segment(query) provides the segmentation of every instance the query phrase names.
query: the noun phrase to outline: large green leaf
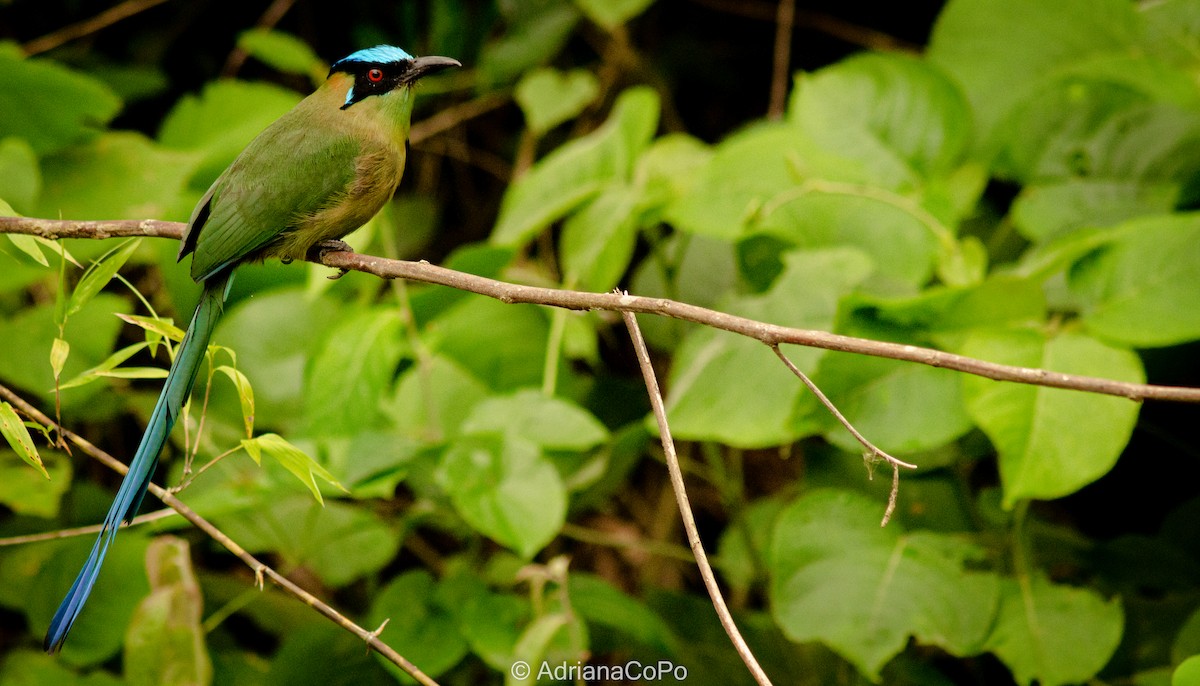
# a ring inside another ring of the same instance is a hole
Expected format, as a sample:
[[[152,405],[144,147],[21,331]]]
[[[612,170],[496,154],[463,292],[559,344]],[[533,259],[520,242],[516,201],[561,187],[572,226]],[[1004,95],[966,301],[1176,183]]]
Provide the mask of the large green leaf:
[[[614,29],[641,13],[652,4],[654,0],[575,0],[575,2],[591,20],[608,29]]]
[[[48,60],[26,59],[8,50],[0,50],[0,83],[5,84],[0,93],[0,139],[14,136],[25,139],[39,155],[54,153],[98,133],[119,111],[122,103],[111,90],[101,82]]]
[[[1150,217],[1129,221],[1113,232],[1114,239],[1096,254],[1077,265],[1068,275],[1071,291],[1082,299],[1082,318],[1089,331],[1110,340],[1141,347],[1172,345],[1200,338],[1200,292],[1200,213]]]
[[[226,80],[208,83],[199,94],[184,96],[166,116],[159,132],[159,140],[165,147],[197,153],[203,157],[194,184],[197,190],[205,190],[248,143],[271,123],[299,102],[301,97],[295,92],[268,84]]]
[[[383,419],[381,400],[386,390],[390,388],[403,347],[400,317],[394,308],[372,308],[355,312],[340,322],[331,332],[318,352],[308,363],[303,394],[308,432],[313,435],[336,436],[352,435],[377,427]]]
[[[474,407],[488,396],[488,387],[452,360],[439,355],[418,362],[401,376],[394,395],[385,405],[385,410],[398,430],[416,439],[438,441],[457,435],[460,426],[470,414]]]
[[[799,396],[807,391],[766,346],[755,340],[722,331],[702,328],[687,337],[676,355],[668,382],[666,408],[674,436],[692,440],[714,440],[741,447],[764,447],[788,442],[798,437],[792,425],[793,406]],[[767,294],[734,299],[721,309],[746,317],[791,327],[831,330],[838,310],[839,299],[862,280],[871,269],[870,261],[855,249],[830,249],[817,251],[791,253],[785,258],[786,270]],[[812,372],[823,351],[787,348],[787,353],[802,371]]]
[[[998,453],[1004,505],[1010,508],[1017,500],[1029,498],[1051,499],[1067,495],[1109,472],[1128,440],[1138,415],[1138,405],[1124,398],[996,381],[974,376],[963,376],[963,388],[969,414],[990,438]],[[1140,361],[1130,350],[1114,348],[1081,334],[1064,334],[1047,339],[1040,332],[1024,330],[980,330],[969,337],[960,351],[965,355],[999,363],[1134,382],[1145,381]]]
[[[500,85],[512,80],[531,68],[540,66],[551,60],[562,48],[580,19],[580,13],[572,4],[563,2],[520,2],[516,3],[505,3],[500,6],[511,14],[505,33],[495,40],[484,45],[477,63],[482,85],[489,86]]]
[[[541,160],[524,176],[513,183],[505,194],[491,239],[492,243],[502,245],[519,245],[525,243],[540,231],[598,192],[609,183],[628,179],[638,156],[647,146],[657,127],[659,109],[658,96],[647,87],[628,89],[617,99],[609,118],[600,128],[588,135],[561,146]]]
[[[1108,663],[1121,639],[1124,626],[1124,614],[1119,599],[1106,601],[1093,590],[1052,584],[1039,574],[1024,583],[1009,579],[1002,582],[999,611],[985,648],[1000,657],[1012,671],[1017,683],[1028,685],[1036,681],[1043,686],[1055,686],[1087,682]]]
[[[445,355],[496,390],[509,390],[525,386],[537,386],[541,383],[549,324],[542,312],[527,305],[508,305],[489,298],[472,297],[460,302],[435,320],[430,329],[433,349]]]
[[[629,267],[637,236],[641,191],[639,187],[614,184],[608,187],[565,222],[560,242],[565,281],[580,289],[599,292],[611,290]]]
[[[178,207],[186,183],[194,171],[198,158],[196,154],[165,149],[139,134],[131,132],[109,132],[84,145],[73,147],[44,158],[42,167],[44,184],[37,211],[40,216],[85,220],[104,219],[185,219]]]
[[[535,443],[515,435],[490,433],[466,436],[458,439],[447,448],[438,471],[438,482],[450,496],[457,510],[469,524],[484,534],[528,559],[550,541],[562,526],[566,512],[566,490],[557,471]]]
[[[516,86],[514,97],[524,113],[528,127],[536,134],[543,134],[559,124],[577,116],[599,95],[599,81],[590,71],[579,69],[563,72],[550,68],[540,68],[527,73]]]
[[[957,656],[974,655],[982,650],[998,606],[1000,585],[994,575],[970,571],[968,565],[982,557],[984,551],[953,536],[925,533],[903,533],[895,523],[883,529],[878,525],[882,504],[847,491],[821,490],[805,494],[782,511],[775,523],[770,558],[770,599],[775,620],[792,641],[820,640],[845,657],[870,678],[879,679],[879,670],[904,648],[911,636],[921,643],[936,645]]]
[[[988,0],[951,0],[939,15],[930,40],[929,59],[955,78],[971,103],[981,142],[991,139],[1002,120],[1013,106],[1027,98],[1039,81],[1056,70],[1098,54],[1126,50],[1134,41],[1138,24],[1134,4],[1124,0],[1060,0],[1052,3],[1039,0],[1015,0],[999,3]]]
[[[32,146],[24,139],[16,137],[0,138],[0,198],[19,210],[29,212],[33,210],[41,188],[42,180],[37,158]]]
[[[278,30],[255,28],[242,32],[238,37],[238,46],[249,55],[281,71],[308,76],[318,83],[324,76],[325,64],[313,51],[309,45],[293,35]]]
[[[490,432],[507,433],[521,437],[547,450],[583,451],[596,447],[608,438],[608,432],[592,414],[576,404],[562,398],[548,396],[536,390],[526,389],[510,395],[489,398],[477,404],[460,429],[465,434]]]
[[[864,163],[879,185],[893,187],[912,183],[916,177],[947,173],[958,163],[970,141],[971,117],[966,101],[953,83],[933,66],[915,58],[894,54],[877,53],[853,57],[809,75],[799,76],[789,108],[788,118],[824,149]]]
[[[251,513],[239,512],[218,518],[222,529],[250,551],[275,551],[291,566],[301,566],[310,570],[332,587],[342,587],[363,576],[379,570],[393,558],[400,543],[394,531],[367,510],[337,501],[328,501],[322,506],[307,497],[300,496],[277,500],[268,507]]]
[[[381,638],[423,671],[436,678],[460,661],[468,653],[468,644],[458,629],[456,619],[456,608],[439,583],[425,569],[403,573],[374,593],[370,615],[372,627],[388,621]],[[398,677],[402,672],[394,664],[381,660],[386,668]]]
[[[1086,227],[1104,227],[1143,215],[1165,213],[1174,208],[1179,195],[1179,187],[1171,183],[1143,183],[1134,181],[1070,179],[1062,181],[1026,186],[1013,204],[1010,215],[1013,223],[1024,236],[1035,241],[1044,241]]]

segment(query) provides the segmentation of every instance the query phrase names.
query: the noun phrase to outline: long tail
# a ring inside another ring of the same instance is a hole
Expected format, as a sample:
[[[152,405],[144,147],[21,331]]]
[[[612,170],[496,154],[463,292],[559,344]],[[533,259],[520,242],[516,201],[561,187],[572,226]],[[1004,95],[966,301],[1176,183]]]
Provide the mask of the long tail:
[[[175,358],[140,444],[103,523],[103,527],[84,566],[53,617],[44,642],[44,649],[51,654],[60,650],[72,626],[82,610],[98,577],[104,559],[121,523],[130,521],[137,513],[155,470],[160,453],[189,395],[215,325],[219,318],[232,276],[231,270],[215,275],[207,281],[186,334],[176,353]]]

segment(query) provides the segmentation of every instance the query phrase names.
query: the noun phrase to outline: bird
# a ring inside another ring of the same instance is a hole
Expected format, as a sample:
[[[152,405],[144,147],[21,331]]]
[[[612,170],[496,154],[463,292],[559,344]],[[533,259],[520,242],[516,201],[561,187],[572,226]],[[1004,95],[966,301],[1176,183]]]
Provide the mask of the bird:
[[[184,231],[178,261],[191,254],[190,276],[204,288],[141,440],[85,564],[52,618],[43,645],[47,653],[59,652],[88,598],[119,527],[137,514],[168,437],[188,397],[232,283],[234,269],[244,263],[277,257],[285,262],[320,257],[329,251],[350,250],[340,239],[372,218],[394,194],[404,169],[414,86],[423,76],[463,65],[453,58],[437,56],[416,57],[396,46],[380,45],[356,51],[332,64],[325,81],[312,93],[261,132],[220,175],[197,204]]]

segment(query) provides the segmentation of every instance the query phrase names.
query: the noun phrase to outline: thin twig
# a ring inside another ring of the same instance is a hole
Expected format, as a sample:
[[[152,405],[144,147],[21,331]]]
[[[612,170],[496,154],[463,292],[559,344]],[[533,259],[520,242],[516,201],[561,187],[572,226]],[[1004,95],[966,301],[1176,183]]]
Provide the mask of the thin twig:
[[[339,626],[357,636],[372,648],[424,686],[438,686],[436,682],[373,633],[363,628],[333,608],[254,557],[214,525],[202,517],[164,488],[151,482],[147,489],[169,507],[228,550],[253,570],[260,586],[262,576],[267,576],[279,587],[311,607]],[[94,458],[123,475],[128,472],[128,467],[112,456],[80,436],[58,425],[42,412],[5,386],[0,384],[0,396],[42,425],[54,427],[65,437]]]
[[[506,104],[511,100],[509,96],[497,93],[488,93],[472,100],[441,110],[438,114],[434,115],[412,125],[409,134],[409,144],[414,146],[433,136],[453,128],[466,121],[483,115]]]
[[[792,35],[794,29],[795,11],[795,0],[780,0],[777,11],[772,78],[767,117],[772,120],[781,120],[786,108],[787,89],[790,70]]]
[[[793,374],[797,376],[822,404],[867,451],[865,457],[870,464],[882,458],[890,464],[893,470],[893,483],[887,507],[880,526],[886,526],[894,511],[898,496],[899,478],[899,467],[917,469],[916,465],[902,461],[877,447],[856,429],[812,380],[793,363],[782,351],[778,345],[770,345],[772,349]]]
[[[601,310],[666,316],[740,334],[770,346],[785,343],[911,362],[968,373],[994,380],[1117,396],[1137,401],[1148,400],[1200,403],[1200,388],[1135,383],[1000,364],[928,348],[776,325],[663,298],[652,298],[614,293],[592,293],[515,284],[457,271],[426,263],[396,260],[348,252],[327,252],[319,262],[331,268],[362,272],[389,279],[396,278],[441,285],[490,297],[508,304],[527,303],[577,310]],[[134,236],[181,238],[183,223],[148,220],[79,221],[12,217],[0,217],[0,233],[17,233],[50,238],[102,238]]]
[[[62,539],[86,535],[95,535],[102,530],[103,524],[92,525],[25,535],[0,538],[0,547]],[[177,515],[174,510],[166,508],[135,517],[129,526],[135,526]]]
[[[659,431],[672,487],[685,531],[703,581],[722,625],[735,648],[757,683],[761,686],[770,686],[771,681],[761,667],[738,629],[724,600],[704,550],[692,512],[674,444],[670,431],[661,394],[645,342],[633,312],[623,312],[622,316],[631,337]]]
[[[294,5],[295,0],[274,0],[267,8],[256,23],[254,28],[263,29],[270,29],[276,26],[283,17]],[[234,77],[248,58],[248,54],[239,44],[234,47],[229,54],[222,70],[222,77]]]
[[[850,22],[830,14],[808,10],[803,10],[795,13],[794,25],[800,27],[822,32],[851,44],[875,50],[901,52],[915,54],[920,53],[920,46],[900,39],[878,30]],[[772,3],[761,0],[692,0],[697,4],[716,10],[749,18],[772,22],[777,21],[777,9]]]
[[[30,56],[49,51],[71,41],[99,31],[120,21],[165,2],[167,0],[127,0],[89,19],[58,29],[51,33],[26,43],[23,47],[25,54]]]

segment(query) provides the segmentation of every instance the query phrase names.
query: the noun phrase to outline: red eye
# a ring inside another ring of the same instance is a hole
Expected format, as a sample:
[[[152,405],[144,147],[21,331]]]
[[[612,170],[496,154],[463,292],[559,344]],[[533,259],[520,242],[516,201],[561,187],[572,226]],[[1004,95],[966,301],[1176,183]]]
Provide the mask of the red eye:
[[[383,79],[384,75],[382,70],[378,68],[372,68],[367,73],[367,77],[369,81],[374,82],[379,82]]]

